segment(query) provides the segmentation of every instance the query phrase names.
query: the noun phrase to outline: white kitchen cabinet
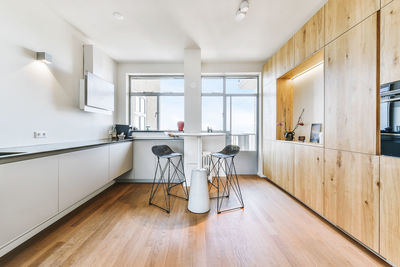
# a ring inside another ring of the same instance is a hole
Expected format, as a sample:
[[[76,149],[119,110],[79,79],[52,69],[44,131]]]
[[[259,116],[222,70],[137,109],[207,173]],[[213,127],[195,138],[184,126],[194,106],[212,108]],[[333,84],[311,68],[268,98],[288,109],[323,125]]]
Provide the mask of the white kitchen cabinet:
[[[60,211],[64,210],[95,191],[104,185],[109,181],[109,146],[102,146],[99,147],[67,153],[60,156],[59,167],[59,203]]]
[[[109,180],[112,180],[116,178],[125,173],[133,168],[133,142],[122,142],[124,143],[110,144],[109,147],[110,163],[109,176]]]
[[[0,248],[9,242],[30,230],[58,213],[58,156],[51,156],[42,158],[11,163],[0,165]]]
[[[133,182],[151,182],[153,181],[156,168],[156,156],[152,152],[151,148],[155,145],[166,145],[170,146],[172,150],[183,153],[184,148],[183,145],[183,140],[152,140],[135,140],[135,146],[133,160]]]

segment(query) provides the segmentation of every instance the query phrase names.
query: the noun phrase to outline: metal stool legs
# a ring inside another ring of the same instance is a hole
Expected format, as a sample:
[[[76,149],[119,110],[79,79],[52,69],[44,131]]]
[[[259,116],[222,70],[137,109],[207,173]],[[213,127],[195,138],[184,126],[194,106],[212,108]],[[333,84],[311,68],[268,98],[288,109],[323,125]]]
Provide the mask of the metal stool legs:
[[[170,200],[170,196],[174,196],[180,198],[188,200],[188,191],[185,177],[184,172],[183,159],[180,155],[177,165],[173,162],[172,158],[166,158],[166,163],[164,167],[161,166],[160,157],[157,157],[157,164],[152,187],[149,200],[149,205],[153,205],[169,213],[171,205]],[[165,208],[153,202],[156,194],[159,189],[162,190],[165,203]],[[176,195],[171,193],[171,189],[179,185],[182,186],[184,197]],[[179,173],[183,177],[179,179]],[[172,166],[172,172],[170,171]],[[157,173],[159,176],[157,179]]]
[[[229,157],[211,157],[211,167],[210,174],[214,171],[216,176],[211,176],[213,177],[210,186],[214,186],[217,190],[217,213],[231,210],[244,208],[244,204],[242,195],[236,170],[234,163],[234,156]],[[229,198],[231,192],[231,188],[239,202],[240,206],[238,207],[221,210],[224,198]],[[225,173],[225,179],[219,175],[221,170]]]

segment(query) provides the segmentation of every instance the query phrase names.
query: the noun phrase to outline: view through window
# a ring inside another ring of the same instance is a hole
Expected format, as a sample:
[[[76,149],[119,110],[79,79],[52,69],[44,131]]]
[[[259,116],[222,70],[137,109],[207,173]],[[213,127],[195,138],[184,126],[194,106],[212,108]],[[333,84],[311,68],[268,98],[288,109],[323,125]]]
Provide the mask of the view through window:
[[[239,145],[242,150],[257,151],[258,80],[257,76],[236,77],[226,76],[217,77],[211,76],[203,76],[202,81],[202,131],[227,132],[227,143]],[[183,76],[160,76],[154,77],[144,76],[142,77],[132,76],[130,80],[130,124],[138,130],[148,130],[152,131],[163,130],[177,130],[177,121],[184,121],[184,80]]]
[[[227,133],[227,143],[239,145],[242,150],[246,150],[257,151],[257,138],[258,82],[258,77],[254,76],[250,77],[232,77],[228,76],[220,77],[206,76],[202,78],[202,130],[222,131]]]
[[[138,130],[177,130],[177,121],[184,121],[184,81],[183,76],[169,76],[147,77],[131,77],[130,84],[130,124]]]

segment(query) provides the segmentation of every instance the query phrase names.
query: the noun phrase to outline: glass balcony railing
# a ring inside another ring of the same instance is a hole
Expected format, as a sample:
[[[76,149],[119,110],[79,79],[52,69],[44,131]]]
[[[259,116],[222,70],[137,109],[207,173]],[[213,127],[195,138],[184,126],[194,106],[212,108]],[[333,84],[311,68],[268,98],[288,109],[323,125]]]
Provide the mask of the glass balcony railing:
[[[234,145],[238,145],[241,149],[241,151],[256,151],[257,149],[257,145],[256,134],[254,133],[243,133],[239,134],[228,134],[228,142],[230,138],[230,144]]]

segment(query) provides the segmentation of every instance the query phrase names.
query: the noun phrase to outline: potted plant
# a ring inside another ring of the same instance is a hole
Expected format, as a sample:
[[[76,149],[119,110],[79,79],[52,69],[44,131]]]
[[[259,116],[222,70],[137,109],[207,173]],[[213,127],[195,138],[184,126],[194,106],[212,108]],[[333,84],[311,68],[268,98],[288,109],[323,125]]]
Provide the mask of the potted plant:
[[[284,136],[286,141],[293,141],[294,139],[296,129],[300,126],[304,126],[303,117],[304,112],[304,108],[303,108],[301,113],[296,124],[296,125],[294,129],[290,131],[287,130],[286,115],[286,110],[284,110],[284,123],[281,122],[276,125],[280,126],[284,125],[285,129]]]

